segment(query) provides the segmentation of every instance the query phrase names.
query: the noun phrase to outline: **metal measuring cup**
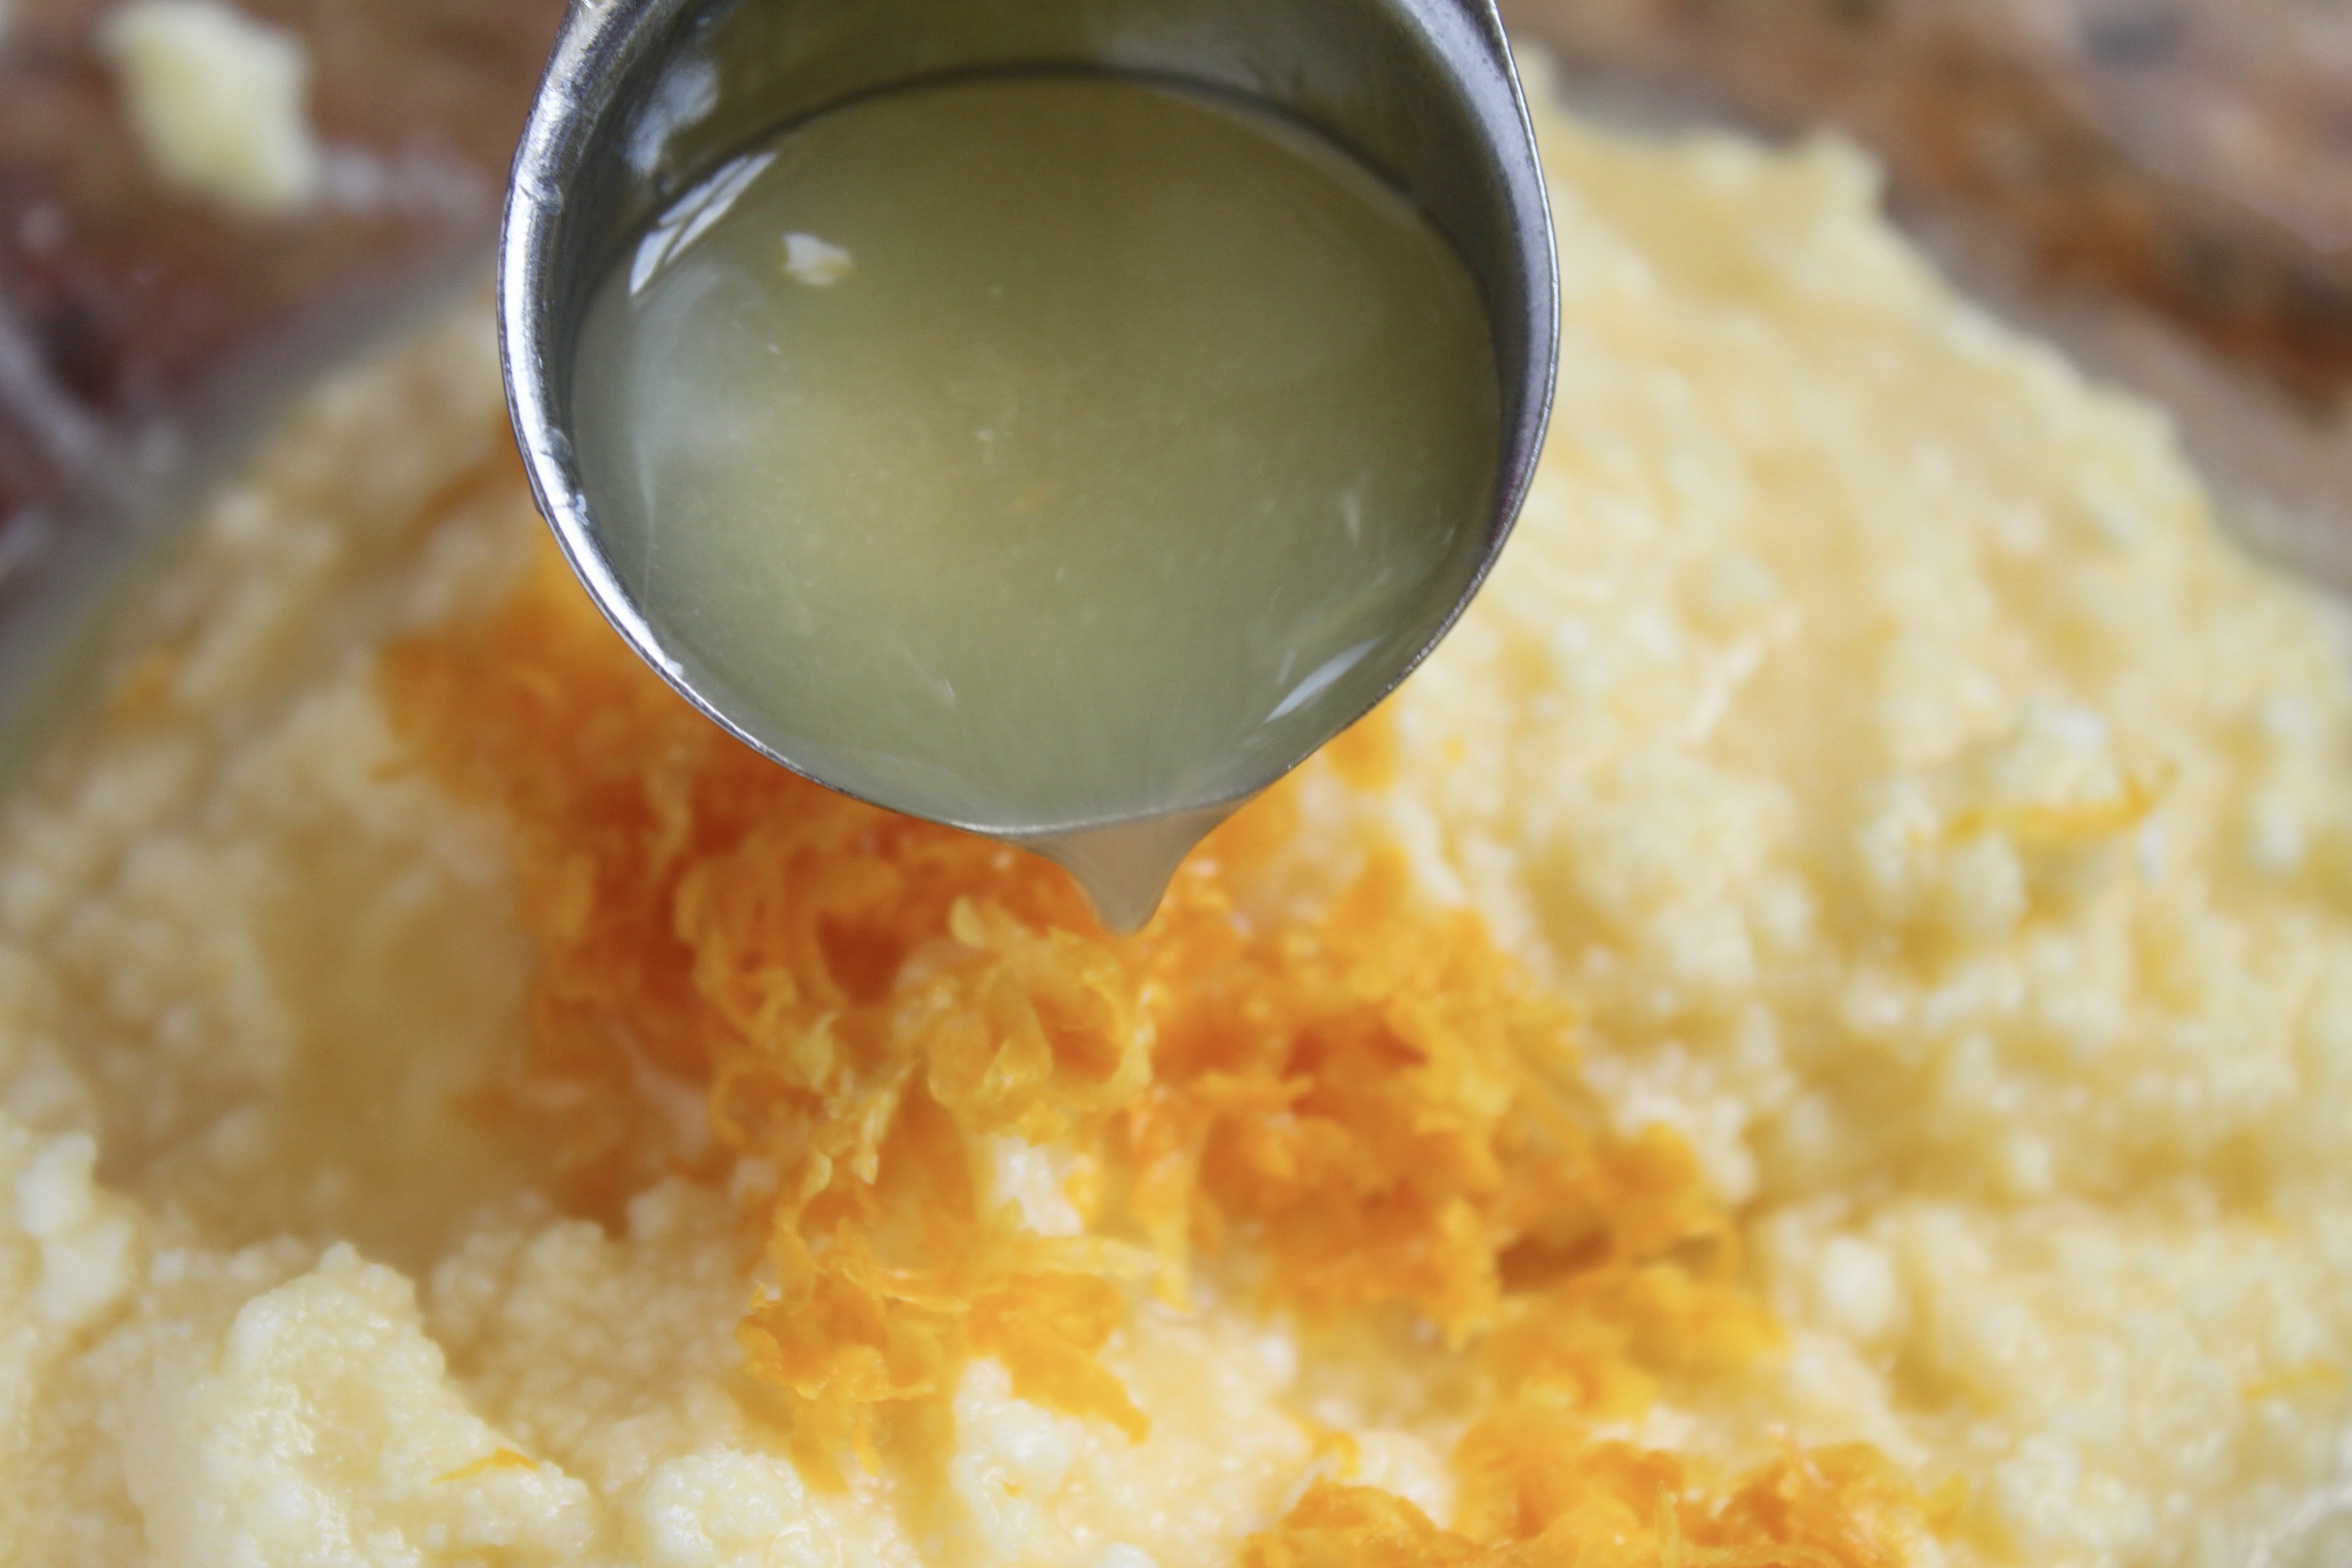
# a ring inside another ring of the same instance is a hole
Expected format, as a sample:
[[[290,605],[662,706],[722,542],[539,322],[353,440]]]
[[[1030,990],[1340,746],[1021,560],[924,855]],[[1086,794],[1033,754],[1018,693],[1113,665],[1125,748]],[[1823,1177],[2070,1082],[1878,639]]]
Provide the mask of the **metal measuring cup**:
[[[1547,419],[1558,358],[1558,290],[1548,203],[1521,88],[1493,0],[573,0],[518,154],[501,243],[499,292],[504,363],[513,418],[537,501],[590,594],[625,639],[698,709],[749,745],[820,784],[829,782],[728,711],[690,649],[667,645],[643,610],[640,587],[607,549],[575,454],[571,408],[574,358],[583,320],[610,267],[652,221],[747,143],[864,94],[974,73],[1081,68],[1194,86],[1255,102],[1316,130],[1415,202],[1463,256],[1480,290],[1493,332],[1502,413],[1499,467],[1477,568],[1425,643],[1399,660],[1380,691],[1393,690],[1452,627],[1502,548],[1531,481]],[[1140,926],[1179,859],[1211,825],[1312,754],[1309,748],[1227,798],[1128,822],[1036,825],[1035,832],[951,822],[1049,854],[1098,891],[1117,882],[1151,891],[1101,912],[1115,928]]]

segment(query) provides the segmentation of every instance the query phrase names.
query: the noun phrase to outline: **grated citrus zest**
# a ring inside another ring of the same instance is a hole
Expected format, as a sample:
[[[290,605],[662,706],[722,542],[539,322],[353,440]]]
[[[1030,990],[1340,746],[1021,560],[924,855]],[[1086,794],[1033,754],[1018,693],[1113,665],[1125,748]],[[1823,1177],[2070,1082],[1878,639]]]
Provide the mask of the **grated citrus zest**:
[[[1678,1136],[1611,1134],[1579,1071],[1572,1010],[1531,983],[1469,913],[1430,908],[1397,853],[1373,847],[1355,884],[1315,917],[1267,919],[1242,892],[1296,829],[1297,796],[1279,788],[1226,826],[1186,865],[1150,930],[1125,941],[1105,935],[1064,873],[1010,849],[843,799],[765,762],[700,719],[610,634],[550,548],[501,611],[409,639],[386,653],[381,680],[396,725],[436,779],[510,821],[522,921],[539,946],[527,1060],[489,1099],[501,1115],[539,1128],[573,1205],[608,1218],[665,1173],[735,1184],[758,1281],[739,1335],[751,1371],[791,1396],[794,1455],[814,1484],[843,1484],[842,1460],[880,1466],[893,1412],[948,1399],[967,1358],[1001,1360],[1019,1396],[1144,1438],[1147,1420],[1105,1360],[1139,1288],[1183,1305],[1204,1258],[1230,1258],[1278,1306],[1310,1319],[1386,1306],[1416,1312],[1519,1401],[1476,1425],[1463,1446],[1467,1535],[1448,1535],[1395,1497],[1326,1484],[1250,1550],[1252,1563],[1504,1563],[1592,1517],[1651,1540],[1659,1495],[1675,1496],[1678,1549],[1695,1568],[1880,1564],[1859,1548],[1897,1483],[1846,1450],[1786,1461],[1702,1508],[1677,1460],[1584,1442],[1577,1421],[1639,1417],[1667,1381],[1735,1374],[1778,1344],[1778,1330],[1741,1283],[1737,1233]],[[1057,1150],[1087,1221],[1076,1234],[1042,1234],[985,1185],[984,1140],[1011,1137]],[[1327,765],[1351,788],[1382,788],[1394,769],[1394,740],[1377,721],[1347,738]],[[708,1126],[682,1130],[649,1085],[685,1086],[704,1097]]]
[[[2088,843],[2125,835],[2142,827],[2154,813],[2173,781],[2169,771],[2127,776],[2117,794],[2090,800],[2054,803],[2003,803],[1971,808],[1956,815],[1945,828],[1946,840],[1957,843],[1989,832],[2019,840],[2071,844]]]
[[[435,1478],[434,1484],[455,1483],[502,1471],[513,1470],[534,1470],[538,1468],[536,1461],[514,1450],[502,1447],[482,1458]]]
[[[1928,1504],[1880,1453],[1861,1444],[1788,1453],[1749,1473],[1723,1481],[1704,1464],[1619,1442],[1591,1440],[1579,1417],[1557,1409],[1518,1407],[1490,1416],[1472,1429],[1457,1456],[1463,1491],[1456,1529],[1441,1529],[1409,1501],[1377,1490],[1318,1481],[1276,1528],[1250,1538],[1241,1555],[1241,1568],[1739,1568],[1895,1568],[1918,1559],[1928,1539]]]

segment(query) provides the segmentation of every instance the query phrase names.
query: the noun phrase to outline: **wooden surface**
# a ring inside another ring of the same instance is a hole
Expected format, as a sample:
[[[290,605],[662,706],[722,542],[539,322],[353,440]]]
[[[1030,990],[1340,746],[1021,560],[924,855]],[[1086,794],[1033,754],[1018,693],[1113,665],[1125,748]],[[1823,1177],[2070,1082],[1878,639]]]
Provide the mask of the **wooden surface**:
[[[0,40],[0,518],[53,492],[70,468],[111,460],[126,433],[184,412],[234,356],[309,315],[369,309],[371,298],[453,255],[486,253],[508,163],[562,0],[237,0],[242,9],[300,33],[312,57],[314,120],[331,162],[327,197],[299,219],[263,225],[236,221],[160,190],[138,157],[95,37],[110,0],[0,0],[9,22]]]
[[[2317,406],[2335,406],[2352,382],[2352,6],[2301,0],[1606,0],[1547,4],[1526,0],[1511,8],[1589,80],[1648,80],[1660,89],[1711,100],[1747,122],[1791,132],[1826,120],[1857,134],[1887,161],[1899,212],[1972,221],[2018,250],[2038,282],[2130,298],[2182,325],[2209,348]]]

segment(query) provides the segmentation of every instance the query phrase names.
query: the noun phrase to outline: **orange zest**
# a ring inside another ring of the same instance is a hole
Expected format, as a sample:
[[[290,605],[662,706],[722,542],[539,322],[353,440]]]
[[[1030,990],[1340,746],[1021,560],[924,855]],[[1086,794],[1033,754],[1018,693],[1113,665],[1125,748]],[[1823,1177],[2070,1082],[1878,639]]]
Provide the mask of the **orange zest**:
[[[1559,1413],[1518,1410],[1483,1422],[1467,1436],[1459,1460],[1465,1492],[1458,1529],[1440,1529],[1409,1501],[1376,1490],[1318,1481],[1275,1529],[1250,1538],[1240,1557],[1241,1568],[1895,1568],[1918,1559],[1929,1538],[1930,1506],[1877,1450],[1859,1444],[1788,1454],[1748,1474],[1719,1482],[1703,1464],[1622,1443],[1589,1441],[1575,1421]]]
[[[1431,907],[1397,854],[1374,847],[1353,887],[1317,911],[1267,911],[1251,892],[1294,831],[1297,796],[1276,790],[1196,853],[1146,934],[1107,936],[1064,873],[1010,849],[848,801],[756,758],[695,715],[614,639],[550,551],[498,614],[410,639],[387,653],[382,684],[397,728],[433,778],[510,823],[522,921],[539,946],[527,1060],[495,1096],[501,1114],[540,1129],[574,1205],[608,1217],[665,1173],[733,1185],[754,1256],[753,1299],[739,1333],[751,1372],[789,1395],[795,1458],[818,1485],[882,1463],[894,1412],[947,1400],[970,1357],[1001,1360],[1020,1396],[1144,1439],[1149,1422],[1103,1357],[1140,1290],[1183,1304],[1204,1266],[1257,1282],[1266,1306],[1311,1320],[1382,1307],[1415,1313],[1513,1401],[1474,1426],[1462,1450],[1466,1534],[1444,1532],[1396,1498],[1327,1485],[1249,1550],[1256,1564],[1521,1562],[1490,1554],[1596,1528],[1654,1536],[1659,1496],[1688,1564],[1876,1566],[1861,1546],[1896,1482],[1844,1450],[1791,1460],[1705,1503],[1673,1459],[1587,1443],[1582,1422],[1639,1416],[1674,1381],[1736,1375],[1777,1343],[1779,1332],[1741,1282],[1737,1233],[1679,1137],[1611,1132],[1578,1067],[1573,1010],[1531,982],[1471,914]],[[987,1183],[999,1139],[1046,1150],[1075,1219],[1048,1224]],[[1329,764],[1349,788],[1379,789],[1393,768],[1393,741],[1378,723],[1360,729]],[[1740,1540],[1828,1556],[1704,1556]]]
[[[537,1462],[514,1450],[501,1447],[483,1458],[435,1478],[435,1484],[460,1482],[503,1471],[538,1469]]]

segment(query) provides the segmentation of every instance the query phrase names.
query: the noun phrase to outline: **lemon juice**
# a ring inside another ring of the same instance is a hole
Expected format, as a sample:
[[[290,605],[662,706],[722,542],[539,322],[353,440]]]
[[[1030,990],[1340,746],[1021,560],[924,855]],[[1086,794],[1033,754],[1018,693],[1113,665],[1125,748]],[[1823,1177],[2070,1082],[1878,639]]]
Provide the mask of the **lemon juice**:
[[[1328,142],[1262,109],[1107,75],[1038,72],[893,90],[830,110],[740,155],[660,218],[614,268],[587,320],[573,386],[582,471],[616,572],[695,684],[763,746],[825,782],[889,806],[1037,847],[1072,867],[1112,925],[1140,925],[1184,852],[1216,821],[1363,712],[1436,632],[1476,570],[1496,482],[1501,402],[1488,318],[1466,265],[1413,205]]]

